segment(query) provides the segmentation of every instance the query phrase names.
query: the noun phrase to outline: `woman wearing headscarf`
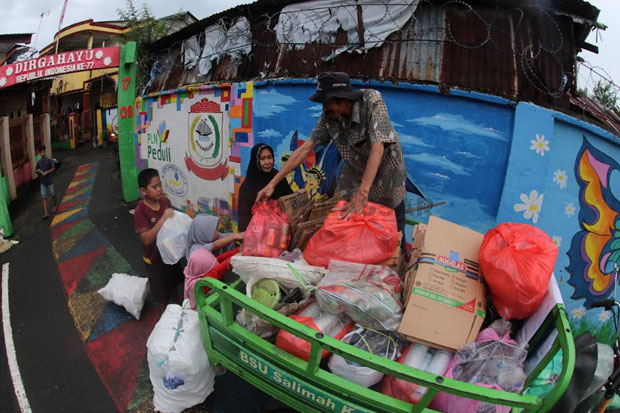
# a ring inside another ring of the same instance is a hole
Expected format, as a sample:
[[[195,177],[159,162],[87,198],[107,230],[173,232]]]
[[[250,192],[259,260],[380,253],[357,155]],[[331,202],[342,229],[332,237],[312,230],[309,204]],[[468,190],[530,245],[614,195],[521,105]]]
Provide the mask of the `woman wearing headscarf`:
[[[278,170],[274,168],[274,156],[273,149],[267,144],[259,143],[252,148],[249,162],[244,181],[241,185],[239,192],[238,205],[238,224],[239,231],[245,231],[249,223],[252,216],[252,207],[256,199],[257,193],[269,183],[273,177],[277,174]],[[276,199],[293,193],[286,180],[282,180],[277,185],[271,198]]]

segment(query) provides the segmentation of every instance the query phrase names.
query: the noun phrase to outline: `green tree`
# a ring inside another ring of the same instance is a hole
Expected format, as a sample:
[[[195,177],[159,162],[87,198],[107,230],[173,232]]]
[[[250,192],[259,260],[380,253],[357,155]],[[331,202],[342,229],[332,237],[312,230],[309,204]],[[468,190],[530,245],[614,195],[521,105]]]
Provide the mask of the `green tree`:
[[[136,42],[137,56],[136,54],[137,65],[136,84],[137,90],[141,90],[149,80],[150,76],[150,71],[154,58],[152,54],[149,50],[148,45],[168,34],[168,28],[166,24],[156,18],[150,6],[144,3],[139,8],[134,5],[133,0],[126,0],[126,4],[125,8],[120,8],[116,10],[120,20],[125,22],[131,30],[116,40],[123,44],[129,41]]]
[[[617,103],[618,97],[618,91],[614,85],[609,81],[601,79],[597,81],[592,91],[591,98],[607,108],[618,112],[618,107]]]

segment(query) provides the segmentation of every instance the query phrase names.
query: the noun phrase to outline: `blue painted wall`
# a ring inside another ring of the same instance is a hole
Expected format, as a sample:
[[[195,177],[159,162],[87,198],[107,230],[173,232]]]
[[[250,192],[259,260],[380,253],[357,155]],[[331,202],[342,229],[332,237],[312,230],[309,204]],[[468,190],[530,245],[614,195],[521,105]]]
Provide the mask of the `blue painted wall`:
[[[458,97],[442,95],[429,88],[412,88],[386,87],[377,83],[356,85],[381,90],[395,129],[399,135],[405,156],[407,171],[426,196],[434,202],[444,204],[429,210],[408,214],[412,218],[426,220],[430,213],[467,226],[479,231],[484,231],[494,226],[502,190],[510,146],[514,112],[511,106],[499,100],[495,103],[469,97]],[[277,159],[291,151],[290,144],[294,133],[301,140],[306,140],[320,116],[322,106],[309,101],[308,97],[314,92],[314,85],[303,83],[282,85],[267,83],[255,87],[253,122],[255,141],[269,143],[275,150]],[[409,195],[407,203],[411,210],[425,203],[416,196]],[[248,147],[242,155],[242,170],[247,169]],[[333,171],[323,168],[327,176]]]

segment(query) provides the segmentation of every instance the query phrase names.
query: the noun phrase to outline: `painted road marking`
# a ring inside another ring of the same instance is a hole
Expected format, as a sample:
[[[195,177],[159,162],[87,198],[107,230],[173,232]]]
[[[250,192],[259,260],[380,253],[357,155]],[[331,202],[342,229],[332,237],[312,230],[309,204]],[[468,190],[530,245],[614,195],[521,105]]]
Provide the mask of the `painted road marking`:
[[[32,413],[22,380],[17,361],[10,320],[9,297],[8,281],[9,277],[9,263],[5,263],[2,268],[2,316],[4,337],[7,357],[11,376],[15,393],[17,399],[22,413]]]

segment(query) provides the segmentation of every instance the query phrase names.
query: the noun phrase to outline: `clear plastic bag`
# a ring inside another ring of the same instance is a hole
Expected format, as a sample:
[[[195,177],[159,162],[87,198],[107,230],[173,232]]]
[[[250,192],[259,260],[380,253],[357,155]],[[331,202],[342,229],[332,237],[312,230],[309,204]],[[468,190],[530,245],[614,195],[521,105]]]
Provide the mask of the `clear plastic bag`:
[[[171,265],[176,264],[181,258],[185,256],[188,243],[188,232],[193,219],[183,212],[174,211],[174,215],[166,220],[158,232],[156,240],[156,244],[164,263]]]
[[[389,333],[384,333],[359,327],[343,337],[342,341],[360,349],[367,351],[390,360],[394,360],[397,356],[403,343],[395,336]],[[370,387],[381,381],[385,374],[375,370],[361,365],[338,355],[334,353],[329,360],[328,365],[332,373],[366,387]]]
[[[478,335],[476,342],[468,344],[459,349],[451,362],[447,372],[446,377],[486,387],[517,393],[521,391],[526,379],[523,367],[527,355],[526,351],[520,348],[514,340],[510,339],[510,323],[504,320],[497,320],[488,328],[481,331]],[[485,412],[502,413],[510,411],[509,407],[497,405],[443,393],[439,393],[433,401],[431,408],[441,411],[453,413]]]
[[[399,276],[392,270],[387,267],[361,264],[332,260],[327,272],[315,294],[317,301],[322,309],[333,314],[344,313],[361,326],[383,331],[396,331],[401,322],[403,309],[400,299],[402,288],[402,282]]]
[[[322,312],[316,302],[312,302],[311,304],[296,315],[290,316],[290,318],[326,335],[340,340],[351,330],[354,324],[348,317],[331,314]],[[311,343],[285,330],[280,330],[275,341],[276,346],[306,361],[310,358]],[[323,359],[330,353],[326,350],[322,350],[321,358]]]
[[[445,350],[432,348],[422,344],[412,343],[403,351],[397,362],[421,370],[437,375],[444,375],[449,365],[451,357],[451,353]],[[396,378],[392,376],[387,376],[383,382],[381,391],[385,394],[414,404],[419,402],[429,389],[418,384]]]

